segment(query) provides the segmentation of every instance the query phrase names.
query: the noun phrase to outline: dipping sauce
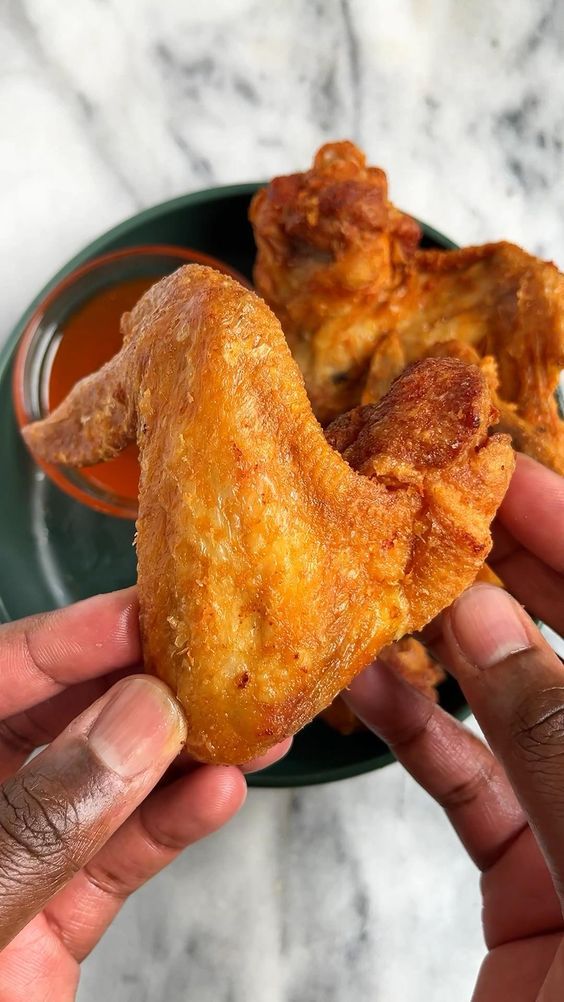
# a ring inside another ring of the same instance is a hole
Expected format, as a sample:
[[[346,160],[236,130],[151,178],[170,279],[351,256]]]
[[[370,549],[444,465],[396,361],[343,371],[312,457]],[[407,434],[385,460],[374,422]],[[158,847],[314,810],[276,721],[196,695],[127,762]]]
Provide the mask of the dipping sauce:
[[[20,429],[44,417],[62,402],[78,381],[96,371],[118,352],[122,345],[120,321],[123,314],[130,311],[152,285],[186,264],[203,264],[229,275],[250,289],[249,281],[228,265],[200,251],[181,246],[152,244],[128,247],[105,254],[90,260],[65,276],[55,287],[49,289],[26,323],[16,353],[13,370],[12,387],[15,416]],[[113,460],[90,467],[76,468],[42,462],[37,456],[35,462],[53,483],[75,501],[112,517],[135,519],[137,515],[139,468],[136,446],[132,444]]]
[[[155,276],[124,280],[96,293],[71,315],[60,329],[60,339],[53,358],[49,375],[47,391],[49,411],[53,410],[66,396],[79,380],[97,370],[121,349],[122,341],[120,320],[123,313],[131,310],[145,291],[161,278],[160,274]],[[81,474],[98,487],[123,497],[136,501],[138,495],[139,475],[138,451],[135,443],[130,443],[120,455],[109,461],[81,469]]]

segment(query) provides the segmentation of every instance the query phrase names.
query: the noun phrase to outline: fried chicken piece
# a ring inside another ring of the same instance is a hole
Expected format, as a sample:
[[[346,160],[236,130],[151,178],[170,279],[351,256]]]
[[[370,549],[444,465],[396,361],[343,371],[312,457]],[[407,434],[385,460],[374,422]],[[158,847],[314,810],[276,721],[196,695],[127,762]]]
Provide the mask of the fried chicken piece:
[[[476,583],[480,582],[489,584],[504,588],[505,586],[502,580],[492,568],[486,562],[479,570],[475,580]]]
[[[366,730],[364,723],[359,719],[340,694],[335,697],[331,704],[320,712],[318,716],[322,721],[343,736],[347,736],[360,731]]]
[[[449,251],[418,249],[418,226],[388,203],[384,172],[366,167],[364,155],[350,143],[334,143],[320,149],[309,172],[274,179],[252,202],[250,214],[257,245],[255,286],[278,314],[292,351],[301,368],[315,413],[323,423],[361,402],[377,402],[408,363],[425,356],[435,344],[456,342],[473,350],[482,368],[490,366],[489,380],[498,384],[494,402],[500,412],[501,428],[512,435],[514,446],[564,474],[564,428],[554,396],[564,359],[564,276],[552,265],[506,242]]]
[[[258,250],[254,272],[255,286],[280,319],[286,338],[303,374],[314,412],[322,425],[359,403],[368,364],[377,338],[393,321],[389,316],[391,292],[403,288],[407,263],[412,257],[421,237],[419,225],[388,202],[386,174],[380,169],[366,166],[364,154],[350,142],[328,143],[317,152],[311,171],[277,178],[253,197],[249,211]]]
[[[443,668],[429,653],[424,645],[414,637],[407,636],[383,649],[377,658],[389,667],[393,669],[414,687],[434,702],[438,701],[437,686],[446,679],[446,674]]]
[[[451,602],[475,576],[491,545],[490,525],[514,467],[508,437],[487,434],[493,414],[487,386],[479,370],[453,359],[426,360],[402,374],[379,405],[362,407],[336,422],[324,438],[279,324],[264,302],[229,278],[202,266],[188,265],[155,285],[123,319],[125,342],[121,352],[94,375],[78,384],[53,414],[23,431],[31,450],[47,461],[84,465],[114,455],[136,432],[141,466],[137,544],[141,630],[146,668],[170,684],[184,707],[188,722],[187,750],[199,761],[242,764],[313,719],[385,645],[420,627]]]
[[[366,381],[361,400],[362,404],[377,403],[389,389],[392,383],[401,373],[407,365],[406,354],[399,335],[396,333],[383,336],[371,360]],[[499,414],[498,423],[503,423],[502,413],[505,413],[506,419],[513,417],[515,408],[501,400],[498,393],[499,383],[497,363],[494,357],[490,355],[481,357],[473,346],[462,341],[451,340],[436,342],[421,354],[420,358],[457,358],[465,363],[478,366],[487,380],[493,405]]]
[[[446,673],[440,664],[433,659],[423,644],[414,637],[407,636],[381,650],[378,655],[378,661],[397,672],[431,701],[436,703],[438,699],[437,687],[446,677]],[[345,736],[365,729],[365,725],[354,713],[339,694],[330,706],[321,712],[320,717],[327,724]]]
[[[500,411],[500,428],[511,434],[515,448],[525,452],[562,474],[564,470],[564,425],[558,411],[555,394],[561,370],[564,366],[564,277],[553,264],[539,260],[514,245],[504,242],[454,251],[418,251],[413,258],[414,275],[403,298],[403,308],[393,332],[384,333],[375,346],[363,398],[364,402],[376,402],[406,365],[420,357],[447,355],[478,363],[488,378],[495,406]]]

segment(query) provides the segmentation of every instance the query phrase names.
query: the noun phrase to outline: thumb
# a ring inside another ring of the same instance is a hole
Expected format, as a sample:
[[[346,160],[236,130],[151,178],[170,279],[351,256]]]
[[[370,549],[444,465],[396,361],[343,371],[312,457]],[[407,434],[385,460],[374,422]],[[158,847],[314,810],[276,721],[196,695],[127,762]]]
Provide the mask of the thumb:
[[[498,759],[502,762],[546,857],[560,899],[564,902],[564,667],[520,605],[505,591],[495,586],[478,585],[463,594],[444,616],[443,633],[449,664]]]
[[[96,852],[148,794],[180,750],[185,737],[185,723],[180,708],[165,685],[147,676],[136,676],[121,681],[75,720],[50,746],[0,787],[0,948],[4,947],[20,930],[73,876]]]

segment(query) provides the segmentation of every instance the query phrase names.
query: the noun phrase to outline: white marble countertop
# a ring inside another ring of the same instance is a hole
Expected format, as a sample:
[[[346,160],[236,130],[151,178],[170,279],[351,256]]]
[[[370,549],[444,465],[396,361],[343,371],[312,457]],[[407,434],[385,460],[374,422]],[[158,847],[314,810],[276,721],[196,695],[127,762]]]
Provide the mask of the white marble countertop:
[[[390,173],[393,200],[462,243],[508,237],[564,266],[563,106],[564,8],[552,0],[395,0],[74,0],[3,0],[0,4],[0,340],[44,281],[72,254],[98,233],[144,206],[199,187],[263,177],[308,165],[314,149],[326,138],[353,137]],[[396,765],[374,774],[334,785],[299,791],[253,791],[242,814],[227,829],[195,848],[133,899],[84,967],[80,1001],[307,1002],[369,999],[373,1002],[444,1002],[468,998],[482,953],[477,875],[437,808]]]

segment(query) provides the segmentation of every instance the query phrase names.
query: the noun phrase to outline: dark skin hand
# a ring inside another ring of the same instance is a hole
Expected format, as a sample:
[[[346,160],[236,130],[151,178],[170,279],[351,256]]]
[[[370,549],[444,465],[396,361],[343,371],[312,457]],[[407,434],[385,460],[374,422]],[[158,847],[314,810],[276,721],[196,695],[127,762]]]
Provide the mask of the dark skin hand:
[[[518,602],[564,636],[564,479],[526,457],[519,457],[516,471],[500,511],[492,565],[518,601],[499,588],[481,584],[470,589],[426,631],[426,639],[458,681],[494,753],[455,720],[382,665],[374,664],[356,679],[346,697],[353,710],[390,745],[399,761],[445,810],[462,843],[482,873],[483,925],[488,952],[480,971],[472,1002],[561,1002],[564,991],[564,667]]]
[[[0,948],[0,999],[4,1002],[69,1002],[76,997],[80,963],[100,938],[128,896],[186,847],[225,824],[245,801],[245,772],[272,762],[287,750],[289,741],[245,768],[200,766],[178,755],[186,732],[182,711],[165,684],[130,672],[138,671],[141,658],[136,593],[133,589],[90,599],[60,611],[0,627]],[[31,751],[48,743],[48,747],[24,766]]]

